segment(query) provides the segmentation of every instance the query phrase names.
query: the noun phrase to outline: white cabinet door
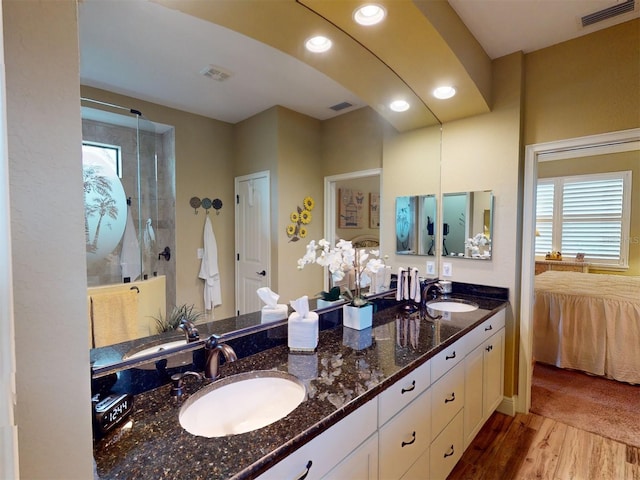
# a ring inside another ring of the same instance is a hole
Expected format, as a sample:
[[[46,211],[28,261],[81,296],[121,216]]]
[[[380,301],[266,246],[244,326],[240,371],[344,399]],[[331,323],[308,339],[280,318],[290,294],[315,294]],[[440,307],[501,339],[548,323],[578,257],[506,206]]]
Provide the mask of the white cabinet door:
[[[374,433],[367,441],[341,462],[324,477],[323,480],[378,480],[378,434]]]
[[[483,396],[484,398],[483,377],[484,350],[482,345],[478,345],[465,359],[465,392],[464,415],[464,445],[465,449],[475,437],[481,428],[484,422],[484,413]]]
[[[431,436],[430,429],[431,391],[427,390],[383,426],[379,431],[379,470],[380,478],[386,480],[395,480],[401,478],[424,452],[429,448]]]
[[[463,452],[463,412],[460,411],[430,446],[430,474],[429,478],[432,480],[445,480],[449,474],[461,457]]]
[[[431,424],[432,432],[431,437],[433,440],[464,406],[464,363],[459,363],[435,383],[431,388],[432,394],[431,417]]]
[[[483,372],[483,394],[484,414],[485,420],[489,417],[501,402],[503,398],[504,376],[504,352],[505,332],[504,327],[483,344],[483,353],[484,359]]]
[[[377,400],[370,401],[288,456],[258,477],[261,480],[296,480],[303,477],[307,480],[313,480],[320,479],[334,468],[341,461],[349,455],[366,439],[375,432],[377,421]]]

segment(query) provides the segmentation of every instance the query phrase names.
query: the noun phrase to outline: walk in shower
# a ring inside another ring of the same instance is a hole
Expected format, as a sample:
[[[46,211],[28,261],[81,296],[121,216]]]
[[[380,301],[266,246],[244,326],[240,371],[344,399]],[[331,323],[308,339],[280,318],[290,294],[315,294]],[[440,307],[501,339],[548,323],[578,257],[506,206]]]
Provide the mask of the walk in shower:
[[[88,287],[92,287],[141,281],[165,275],[167,303],[171,305],[175,302],[175,261],[171,254],[175,249],[175,139],[173,127],[149,121],[139,110],[82,98],[83,177],[85,201],[85,231]]]

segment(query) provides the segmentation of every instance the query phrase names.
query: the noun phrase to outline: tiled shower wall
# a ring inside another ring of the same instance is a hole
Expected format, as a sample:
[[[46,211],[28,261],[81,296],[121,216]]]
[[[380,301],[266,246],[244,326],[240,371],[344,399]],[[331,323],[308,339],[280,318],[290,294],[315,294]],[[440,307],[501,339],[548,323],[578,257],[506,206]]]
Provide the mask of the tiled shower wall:
[[[163,129],[159,132],[140,129],[140,191],[138,195],[138,142],[135,128],[123,127],[92,120],[82,119],[83,141],[87,141],[120,146],[122,158],[122,176],[121,181],[127,198],[131,198],[130,210],[139,238],[143,263],[143,276],[166,275],[166,290],[167,310],[171,309],[175,303],[176,293],[176,281],[175,256],[168,261],[157,255],[167,246],[175,253],[175,137],[173,128]],[[120,254],[121,242],[112,253],[101,263],[88,268],[87,277],[89,286],[107,285],[121,282]],[[155,243],[145,249],[143,234],[149,218],[155,234]],[[141,127],[148,126],[152,123],[142,120]]]

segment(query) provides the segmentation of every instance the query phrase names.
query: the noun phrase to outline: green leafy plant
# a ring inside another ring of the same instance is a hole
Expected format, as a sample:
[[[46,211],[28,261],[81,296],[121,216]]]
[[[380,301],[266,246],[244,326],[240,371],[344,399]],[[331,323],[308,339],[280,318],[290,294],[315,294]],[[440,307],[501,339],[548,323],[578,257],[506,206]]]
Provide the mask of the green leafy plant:
[[[323,300],[330,302],[337,301],[341,299],[342,298],[341,294],[341,290],[339,286],[335,286],[332,288],[327,292],[328,291],[323,291],[319,293],[319,294]]]
[[[194,305],[189,305],[183,304],[178,306],[174,306],[165,319],[160,313],[159,317],[153,317],[156,323],[158,333],[168,332],[177,329],[182,319],[195,323],[199,319],[205,314],[194,310]]]

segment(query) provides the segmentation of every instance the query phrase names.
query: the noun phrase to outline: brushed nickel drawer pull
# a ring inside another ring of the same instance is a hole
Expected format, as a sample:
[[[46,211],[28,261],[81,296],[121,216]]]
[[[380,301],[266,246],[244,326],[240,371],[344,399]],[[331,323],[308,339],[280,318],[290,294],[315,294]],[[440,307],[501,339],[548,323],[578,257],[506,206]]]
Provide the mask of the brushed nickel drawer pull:
[[[401,393],[402,394],[413,391],[415,388],[415,380],[413,380],[410,387],[406,388],[402,388]]]
[[[456,353],[455,350],[451,356],[445,356],[445,360],[453,359],[456,358]]]
[[[455,451],[454,450],[454,445],[451,445],[450,449],[450,453],[446,453],[444,454],[444,458],[446,458],[450,456],[454,455]]]
[[[402,441],[401,446],[402,447],[413,444],[416,440],[416,433],[417,432],[413,431],[412,436],[413,437],[411,441],[407,442]]]
[[[449,398],[445,399],[445,404],[451,402],[455,401],[455,392],[452,392],[451,397],[452,398]]]

